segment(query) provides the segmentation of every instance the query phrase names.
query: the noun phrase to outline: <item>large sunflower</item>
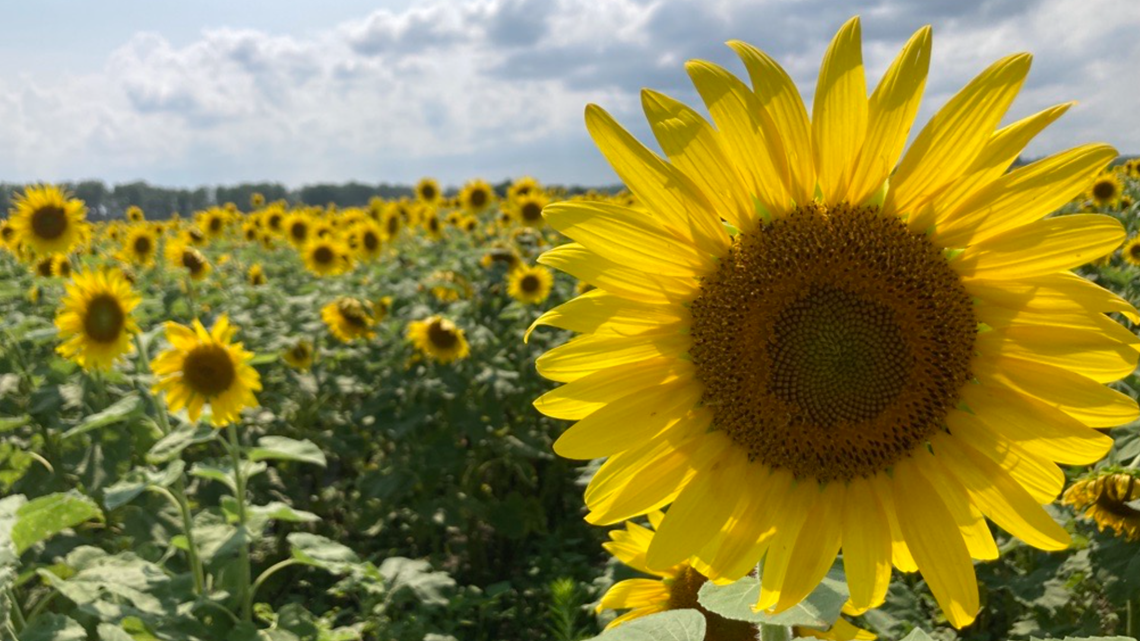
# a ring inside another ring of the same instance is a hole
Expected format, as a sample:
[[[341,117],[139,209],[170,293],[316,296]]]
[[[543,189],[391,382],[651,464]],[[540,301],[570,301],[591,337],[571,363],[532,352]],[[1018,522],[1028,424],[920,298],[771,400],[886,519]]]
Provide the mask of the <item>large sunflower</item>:
[[[131,336],[140,330],[131,314],[141,300],[118,270],[101,269],[97,271],[79,272],[66,285],[61,309],[54,320],[62,342],[57,348],[57,352],[88,370],[109,370],[117,358],[132,351]]]
[[[538,372],[565,385],[537,399],[536,407],[552,417],[578,421],[554,445],[559,454],[576,459],[608,458],[585,493],[591,523],[610,524],[672,504],[647,554],[647,566],[661,570],[696,556],[720,583],[737,580],[765,558],[757,610],[781,612],[815,589],[841,549],[854,612],[882,603],[892,570],[920,571],[953,626],[973,621],[980,604],[972,560],[998,556],[984,516],[1036,548],[1067,547],[1070,537],[1040,506],[1055,499],[1065,480],[1056,463],[1085,464],[1101,459],[1113,441],[1094,429],[1126,423],[1139,415],[1135,401],[1102,385],[1134,371],[1138,339],[1104,314],[1117,311],[1139,321],[1131,304],[1068,271],[1117,248],[1125,234],[1117,220],[1092,214],[1044,218],[1083,189],[1117,153],[1105,144],[1081,146],[1006,173],[1029,140],[1068,108],[1064,104],[995,130],[1028,73],[1030,56],[1012,55],[990,66],[939,110],[902,156],[923,88],[930,56],[931,30],[924,27],[912,37],[869,99],[864,79],[858,18],[842,26],[824,57],[810,121],[795,84],[774,60],[746,43],[730,42],[752,77],[753,89],[710,62],[691,61],[686,67],[714,122],[659,92],[643,92],[643,107],[668,163],[640,144],[600,108],[588,106],[585,123],[596,143],[644,210],[587,200],[549,205],[547,222],[575,241],[546,253],[539,261],[599,287],[545,314],[536,322],[587,333],[539,357]]]
[[[466,358],[470,352],[464,330],[458,327],[450,320],[437,316],[432,316],[423,320],[410,322],[407,331],[407,337],[422,354],[442,364],[448,363]]]
[[[16,243],[23,242],[26,247],[38,254],[68,253],[81,243],[87,231],[86,207],[83,201],[74,198],[59,188],[51,185],[26,186],[24,191],[16,195],[10,213],[10,220]]]
[[[613,584],[600,599],[597,611],[629,609],[628,611],[609,622],[605,629],[611,629],[631,620],[659,612],[678,609],[695,609],[704,616],[706,623],[705,639],[709,641],[753,641],[759,637],[756,625],[743,621],[726,619],[703,608],[698,601],[698,592],[708,579],[696,566],[686,560],[668,569],[656,570],[645,565],[646,555],[655,535],[654,530],[628,521],[625,528],[608,532],[611,540],[602,546],[622,563],[640,572],[656,576],[656,579],[638,578],[624,580]],[[795,627],[794,637],[811,637],[835,641],[871,641],[877,636],[857,627],[840,617],[830,629],[820,630],[803,627]],[[647,515],[651,524],[655,529],[661,522],[662,512],[656,511]]]
[[[165,392],[167,404],[172,412],[187,408],[190,420],[197,421],[206,403],[210,404],[211,422],[215,427],[222,427],[238,420],[242,408],[258,406],[254,392],[262,390],[259,373],[248,363],[255,355],[243,349],[242,343],[231,342],[237,329],[230,324],[226,315],[221,315],[208,332],[197,318],[191,328],[171,321],[166,323],[166,338],[172,347],[151,360],[151,368],[158,379],[153,388],[155,393]]]

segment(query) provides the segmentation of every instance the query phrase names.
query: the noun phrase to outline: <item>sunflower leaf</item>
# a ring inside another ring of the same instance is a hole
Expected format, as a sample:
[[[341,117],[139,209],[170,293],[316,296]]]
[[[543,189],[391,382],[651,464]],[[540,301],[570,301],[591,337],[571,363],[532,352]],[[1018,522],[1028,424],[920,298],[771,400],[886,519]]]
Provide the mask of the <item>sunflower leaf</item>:
[[[588,641],[701,641],[705,638],[706,624],[704,615],[694,609],[683,609],[662,612],[634,619],[607,631]]]
[[[317,445],[308,440],[299,440],[278,436],[266,436],[259,439],[257,447],[251,448],[248,453],[248,458],[253,461],[259,461],[269,459],[309,463],[323,467],[327,467],[327,461],[324,454]]]
[[[143,406],[143,400],[137,395],[132,393],[122,398],[103,410],[86,418],[83,422],[65,432],[61,437],[65,440],[106,426],[125,421],[141,413]]]
[[[802,626],[820,629],[827,629],[838,620],[842,608],[848,597],[848,590],[837,569],[833,568],[817,588],[799,604],[779,614],[770,614],[752,611],[753,605],[758,602],[761,586],[760,577],[749,575],[729,585],[719,586],[711,582],[704,583],[698,594],[699,603],[707,609],[726,618],[765,624],[789,626]]]

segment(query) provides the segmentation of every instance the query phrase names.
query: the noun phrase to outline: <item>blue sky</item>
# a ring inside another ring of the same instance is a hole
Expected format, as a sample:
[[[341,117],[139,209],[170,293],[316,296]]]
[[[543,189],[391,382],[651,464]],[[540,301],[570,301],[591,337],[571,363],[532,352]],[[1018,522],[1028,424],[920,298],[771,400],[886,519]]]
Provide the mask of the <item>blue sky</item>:
[[[740,65],[722,42],[735,37],[763,48],[788,68],[810,102],[820,59],[831,35],[852,14],[862,14],[867,83],[872,87],[909,35],[925,23],[934,25],[934,52],[919,126],[964,83],[994,60],[1010,52],[1029,51],[1035,55],[1033,70],[1007,122],[1068,99],[1081,102],[1032,144],[1029,154],[1042,155],[1094,140],[1108,141],[1126,153],[1140,153],[1140,64],[1140,4],[1133,0],[584,0],[424,0],[303,2],[287,0],[165,2],[40,0],[5,6],[6,31],[0,50],[0,181],[129,180],[184,186],[273,179],[293,186],[320,181],[412,182],[427,174],[453,185],[475,176],[495,180],[531,173],[546,182],[605,184],[616,180],[584,132],[582,109],[587,102],[599,102],[646,142],[652,141],[640,115],[638,91],[647,85],[694,105],[700,104],[682,69],[685,59],[706,58],[739,73]]]

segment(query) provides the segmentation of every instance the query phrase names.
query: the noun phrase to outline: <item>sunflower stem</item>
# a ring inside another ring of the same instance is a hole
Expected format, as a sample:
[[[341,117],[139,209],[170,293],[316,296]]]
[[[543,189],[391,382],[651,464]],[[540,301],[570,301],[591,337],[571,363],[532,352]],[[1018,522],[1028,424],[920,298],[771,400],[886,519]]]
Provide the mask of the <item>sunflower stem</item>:
[[[164,490],[167,496],[178,509],[181,517],[183,533],[187,542],[187,555],[194,583],[195,594],[199,596],[205,594],[205,573],[193,532],[193,521],[186,492],[184,476],[179,474],[173,485],[173,491]],[[139,385],[143,394],[148,398],[154,409],[160,431],[165,436],[171,432],[167,410],[143,383]],[[139,358],[138,370],[140,374],[149,363],[148,346],[139,333],[134,336]]]
[[[252,622],[252,593],[251,589],[250,544],[247,528],[246,501],[246,480],[242,468],[241,448],[238,439],[237,429],[233,422],[226,427],[229,441],[229,451],[232,460],[235,484],[236,488],[235,495],[239,525],[243,537],[240,548],[240,592],[242,620],[246,622]]]
[[[18,600],[15,590],[12,586],[8,586],[6,590],[8,594],[8,598],[11,603],[11,609],[12,622],[17,633],[21,632],[26,627],[26,621],[23,614],[22,608]]]

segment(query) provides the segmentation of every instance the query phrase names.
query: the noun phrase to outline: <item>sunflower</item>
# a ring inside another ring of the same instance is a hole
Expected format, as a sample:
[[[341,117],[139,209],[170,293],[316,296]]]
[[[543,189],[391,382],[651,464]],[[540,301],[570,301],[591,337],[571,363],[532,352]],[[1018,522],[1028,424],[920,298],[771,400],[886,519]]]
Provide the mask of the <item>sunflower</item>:
[[[9,215],[16,242],[22,243],[29,249],[38,254],[70,253],[83,239],[88,230],[86,219],[87,210],[83,201],[74,198],[59,188],[51,185],[26,186],[22,193],[16,194]]]
[[[1093,520],[1102,532],[1107,528],[1130,541],[1140,540],[1140,510],[1128,504],[1140,501],[1140,471],[1133,468],[1108,468],[1097,472],[1076,482],[1064,492],[1062,502],[1084,512],[1084,516]]]
[[[175,268],[185,269],[190,277],[196,281],[201,281],[208,275],[212,268],[206,257],[194,247],[181,242],[167,242],[165,250],[166,258],[168,263]]]
[[[433,211],[423,217],[422,225],[428,238],[433,241],[437,242],[443,239],[443,225],[436,213]]]
[[[0,221],[0,247],[4,247],[11,248],[16,235],[15,229],[9,220]]]
[[[516,220],[524,226],[534,228],[541,227],[544,223],[542,216],[543,209],[549,202],[546,196],[541,193],[538,192],[522,196],[515,200],[513,206]]]
[[[35,263],[32,267],[32,272],[37,276],[44,278],[49,278],[54,276],[54,261],[55,255],[47,255],[39,257],[35,261]]]
[[[1121,249],[1121,253],[1125,261],[1133,265],[1140,266],[1140,236],[1137,236],[1128,241]]]
[[[294,369],[301,371],[307,371],[311,368],[313,361],[313,347],[311,342],[305,339],[299,339],[287,350],[284,353],[282,357],[287,364]]]
[[[51,275],[63,279],[67,279],[71,277],[72,269],[71,262],[67,255],[63,254],[57,254],[51,258]]]
[[[931,30],[924,27],[912,37],[869,99],[866,95],[858,17],[842,27],[824,56],[810,121],[799,92],[777,62],[749,44],[730,42],[752,76],[753,90],[719,66],[694,60],[686,67],[716,126],[691,109],[655,91],[641,94],[649,123],[669,161],[652,154],[596,105],[586,109],[586,128],[642,208],[586,200],[551,204],[543,214],[553,227],[575,241],[544,254],[539,261],[598,287],[535,321],[585,333],[537,359],[538,372],[565,385],[536,400],[537,409],[555,418],[578,420],[555,442],[556,453],[575,459],[608,458],[586,491],[589,522],[609,525],[672,504],[647,554],[647,567],[663,569],[695,556],[718,584],[738,580],[765,558],[757,611],[782,612],[816,588],[841,549],[854,614],[883,603],[892,568],[921,572],[950,623],[959,628],[974,620],[980,604],[972,559],[994,559],[998,552],[982,515],[1032,546],[1053,551],[1069,545],[1069,536],[1042,508],[1062,491],[1064,476],[1055,463],[1088,464],[1103,457],[1113,440],[1095,429],[1129,422],[1140,414],[1134,400],[1102,385],[1134,371],[1138,338],[1103,314],[1112,310],[1140,320],[1130,303],[1068,271],[1118,247],[1125,233],[1117,221],[1100,215],[1045,216],[1068,202],[1117,154],[1108,145],[1086,145],[1007,172],[1029,140],[1068,108],[1063,104],[995,131],[1029,70],[1028,54],[1008,56],[988,68],[939,110],[902,155],[930,64]]]
[[[247,222],[242,225],[242,237],[245,242],[250,243],[257,242],[260,232],[259,226],[256,223],[256,221],[252,221]]]
[[[451,321],[438,316],[432,316],[426,319],[409,323],[406,335],[413,345],[417,349],[425,356],[443,364],[466,358],[470,352],[469,346],[466,340],[464,330],[458,327]]]
[[[348,297],[341,297],[321,308],[321,316],[332,334],[341,341],[347,343],[359,338],[370,339],[376,335],[372,328],[376,321],[369,313],[367,308],[359,299]]]
[[[298,211],[292,213],[284,220],[283,227],[286,238],[291,244],[298,248],[302,247],[309,241],[311,220],[309,216],[303,212]]]
[[[165,392],[168,406],[173,413],[187,407],[190,420],[197,421],[205,404],[210,403],[211,423],[216,427],[222,427],[238,420],[242,408],[259,406],[254,392],[261,391],[260,374],[248,363],[255,355],[243,349],[242,343],[233,343],[232,339],[237,329],[229,323],[228,317],[222,314],[208,332],[197,318],[190,328],[169,320],[165,325],[166,337],[172,348],[161,353],[151,361],[151,368],[158,380],[153,387],[154,393]]]
[[[208,239],[213,240],[221,238],[224,234],[232,212],[226,209],[215,207],[214,207],[198,213],[197,218],[198,225],[205,234]]]
[[[393,299],[391,296],[384,296],[374,300],[372,312],[375,323],[380,323],[386,319],[390,312]]]
[[[460,274],[453,270],[439,270],[430,274],[426,280],[427,286],[434,297],[441,302],[453,302],[471,297],[472,291],[470,283]]]
[[[507,194],[509,200],[515,201],[525,196],[541,195],[542,187],[535,177],[525,176],[514,181],[508,189]]]
[[[267,281],[263,268],[260,263],[255,263],[248,268],[247,276],[248,282],[255,287],[264,285]]]
[[[532,305],[540,304],[546,300],[550,293],[553,285],[553,275],[548,268],[540,266],[528,266],[524,265],[510,271],[508,278],[508,294],[516,300],[522,303]]]
[[[1112,206],[1120,199],[1123,189],[1122,183],[1116,173],[1106,171],[1096,176],[1088,190],[1088,198],[1092,200],[1096,205],[1104,207]]]
[[[87,370],[109,370],[117,358],[132,351],[131,336],[140,331],[131,314],[141,301],[118,270],[104,268],[97,271],[78,272],[66,286],[61,308],[54,319],[62,342],[55,350],[63,356]]]
[[[434,205],[441,199],[442,195],[439,184],[435,179],[428,177],[424,177],[415,185],[415,191],[417,199],[421,202]]]
[[[464,209],[471,214],[477,214],[481,213],[491,206],[494,200],[494,192],[490,185],[482,180],[477,179],[468,182],[464,187],[460,193],[460,200]]]
[[[620,581],[609,588],[596,607],[597,611],[629,609],[626,613],[614,619],[605,627],[608,631],[628,621],[655,613],[676,609],[695,609],[704,616],[706,624],[705,638],[711,641],[752,641],[758,638],[758,629],[750,622],[728,619],[704,609],[698,601],[698,592],[708,579],[687,560],[664,570],[651,569],[645,565],[646,554],[655,534],[655,530],[627,521],[625,528],[609,531],[610,541],[602,544],[604,548],[623,564],[637,571],[659,577],[655,579],[636,578]],[[795,627],[795,637],[812,637],[837,641],[870,641],[877,637],[841,618],[828,630]],[[664,517],[659,510],[647,515],[651,524],[655,529]]]
[[[489,269],[496,265],[501,265],[505,267],[508,272],[514,271],[522,265],[522,261],[517,251],[509,248],[491,248],[480,260],[481,266],[485,269]]]
[[[279,233],[282,231],[283,223],[286,217],[285,212],[279,207],[275,206],[266,212],[263,217],[266,226],[272,233]]]
[[[120,254],[128,262],[135,265],[148,267],[154,264],[154,259],[158,248],[157,237],[152,229],[144,225],[140,225],[131,227],[125,236]]]
[[[258,192],[253,192],[250,197],[250,202],[251,208],[256,209],[260,209],[265,205],[266,201],[265,197],[262,193]]]
[[[139,223],[145,221],[145,215],[140,206],[132,205],[125,210],[125,218],[132,223]]]
[[[302,250],[303,260],[308,270],[318,276],[328,276],[344,273],[351,265],[351,258],[348,248],[342,243],[329,236],[322,238],[315,238],[304,246]]]

